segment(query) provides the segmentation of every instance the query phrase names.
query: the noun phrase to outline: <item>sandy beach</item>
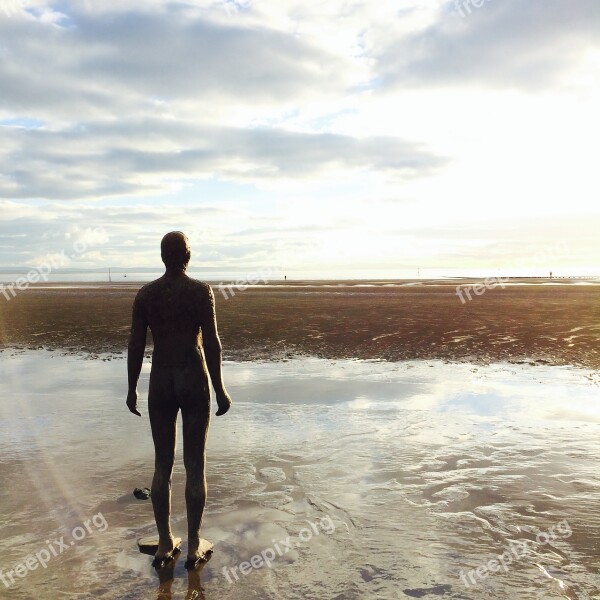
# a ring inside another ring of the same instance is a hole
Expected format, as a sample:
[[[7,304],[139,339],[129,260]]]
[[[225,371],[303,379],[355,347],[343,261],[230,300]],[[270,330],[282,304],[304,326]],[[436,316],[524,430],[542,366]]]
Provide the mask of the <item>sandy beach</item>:
[[[139,285],[62,285],[31,287],[8,302],[1,299],[0,470],[2,481],[0,592],[14,598],[199,599],[266,599],[459,598],[584,599],[600,597],[597,573],[600,485],[598,334],[599,286],[588,284],[516,284],[491,291],[464,304],[456,297],[455,282],[297,282],[238,291],[227,299],[214,286],[225,354],[224,375],[235,405],[226,418],[212,419],[208,451],[209,496],[203,535],[215,544],[215,554],[203,570],[189,577],[180,559],[170,570],[153,571],[149,557],[138,552],[135,540],[155,531],[150,501],[135,500],[132,490],[151,485],[153,452],[145,401],[151,362],[145,362],[140,389],[142,421],[127,413],[125,359],[131,304]],[[185,539],[184,474],[180,439],[173,485],[174,532]]]
[[[504,289],[497,287],[462,303],[456,293],[456,287],[477,283],[469,280],[381,282],[361,281],[290,282],[231,291],[214,283],[220,329],[226,356],[233,360],[277,359],[300,355],[336,358],[378,359],[390,361],[418,359],[434,359],[486,363],[502,361],[563,365],[568,364],[597,369],[600,365],[600,286],[596,280],[512,280]],[[0,347],[43,348],[96,355],[104,352],[119,356],[127,347],[132,300],[141,284],[33,285],[8,301],[0,295]]]

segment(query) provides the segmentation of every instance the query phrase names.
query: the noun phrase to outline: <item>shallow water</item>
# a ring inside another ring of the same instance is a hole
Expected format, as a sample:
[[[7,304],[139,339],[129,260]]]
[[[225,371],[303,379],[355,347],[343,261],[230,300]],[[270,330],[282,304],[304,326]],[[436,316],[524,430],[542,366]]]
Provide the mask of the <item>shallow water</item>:
[[[173,574],[164,571],[162,587],[148,557],[137,553],[135,539],[154,531],[151,504],[133,499],[132,488],[149,486],[152,474],[152,448],[144,401],[141,420],[125,411],[125,362],[89,360],[47,352],[2,352],[1,358],[0,403],[0,568],[4,577],[29,555],[39,554],[64,536],[67,548],[16,580],[8,589],[0,580],[0,598],[175,598],[238,599],[303,598],[336,599],[371,598],[599,598],[600,480],[598,476],[600,411],[599,373],[560,367],[450,364],[438,362],[389,363],[300,359],[277,363],[225,363],[225,376],[235,404],[228,416],[212,420],[208,452],[209,499],[202,535],[215,543],[215,554],[197,578],[189,578],[180,559]],[[184,475],[179,448],[173,486],[175,532],[185,539]],[[262,553],[273,566],[250,569],[239,565]],[[149,365],[145,365],[141,386],[142,398],[147,388]]]

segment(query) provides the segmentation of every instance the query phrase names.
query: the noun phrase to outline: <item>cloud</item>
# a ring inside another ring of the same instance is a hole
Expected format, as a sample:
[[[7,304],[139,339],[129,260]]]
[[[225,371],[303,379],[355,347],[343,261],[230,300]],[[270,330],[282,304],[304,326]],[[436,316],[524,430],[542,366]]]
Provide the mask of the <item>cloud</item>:
[[[108,264],[160,265],[158,247],[161,237],[169,230],[185,230],[196,243],[200,241],[213,247],[218,246],[220,237],[214,234],[214,224],[226,218],[232,212],[228,209],[212,205],[196,206],[172,206],[166,212],[163,205],[153,206],[145,203],[131,206],[119,206],[109,207],[92,203],[48,203],[31,206],[9,201],[0,201],[0,266],[35,266],[40,256],[65,252],[66,256],[74,255],[72,266],[103,266]],[[89,252],[80,255],[72,251],[74,242],[82,238],[89,242]]]
[[[345,205],[343,219],[333,211],[316,214],[317,201],[308,205],[303,220],[301,210],[287,219],[281,214],[260,214],[251,207],[193,206],[155,206],[145,203],[128,206],[105,206],[94,203],[50,203],[27,206],[14,202],[0,201],[0,267],[37,266],[44,256],[62,253],[72,258],[66,266],[71,268],[122,267],[132,270],[136,267],[161,268],[159,241],[168,230],[184,230],[190,238],[193,252],[193,268],[209,273],[247,273],[263,267],[282,265],[290,272],[297,270],[350,272],[360,267],[365,274],[374,267],[398,276],[407,275],[406,269],[419,266],[424,269],[453,269],[463,276],[470,269],[489,274],[489,269],[504,269],[514,274],[527,269],[538,274],[553,270],[557,273],[566,272],[570,265],[593,265],[597,263],[597,233],[600,216],[589,216],[584,220],[574,217],[548,217],[529,222],[514,217],[491,223],[485,220],[455,225],[414,225],[413,216],[383,212],[375,201],[366,212],[363,203]],[[104,231],[83,255],[74,251],[75,240],[90,239],[90,231]]]
[[[279,21],[252,9],[250,3],[230,5],[219,2],[160,2],[108,4],[104,2],[39,2],[16,14],[0,16],[0,84],[0,119],[4,113],[5,135],[0,143],[0,197],[16,199],[41,198],[64,200],[176,192],[185,181],[210,177],[272,185],[276,181],[347,177],[353,171],[375,171],[393,179],[427,175],[444,163],[422,145],[398,138],[342,135],[305,125],[302,130],[286,128],[285,115],[323,101],[337,103],[359,79],[356,58],[337,52],[318,35],[298,35],[284,29]],[[296,9],[299,22],[310,22],[311,11]],[[334,13],[327,16],[334,25]]]
[[[11,143],[0,149],[0,170],[5,176],[0,181],[0,197],[25,198],[81,199],[138,193],[163,192],[173,188],[181,180],[210,177],[216,173],[220,178],[258,182],[262,180],[317,178],[335,171],[372,170],[399,177],[424,174],[442,165],[443,161],[417,145],[394,138],[375,137],[362,139],[334,134],[312,134],[272,129],[256,129],[202,126],[171,120],[143,120],[106,123],[92,123],[58,131],[39,129],[12,129]]]
[[[61,10],[53,20],[40,18],[41,13],[32,11],[10,16],[0,14],[0,38],[2,42],[0,69],[3,93],[0,98],[0,109],[25,115],[30,114],[68,121],[115,116],[124,112],[142,114],[180,109],[190,104],[196,109],[201,107],[209,114],[219,110],[219,103],[230,104],[241,97],[256,104],[273,105],[326,94],[343,88],[351,73],[341,58],[305,40],[259,25],[244,28],[233,17],[224,22],[215,22],[211,17],[213,12],[181,3],[151,3],[124,8],[113,3],[98,14],[98,3],[61,3]]]
[[[383,87],[410,86],[469,86],[536,90],[568,84],[574,68],[583,61],[590,50],[600,50],[600,13],[597,0],[582,0],[576,3],[565,0],[487,0],[476,9],[471,0],[452,0],[441,4],[436,16],[432,23],[420,30],[397,38],[394,42],[378,48],[374,44],[372,50],[377,59],[376,75],[383,81]]]

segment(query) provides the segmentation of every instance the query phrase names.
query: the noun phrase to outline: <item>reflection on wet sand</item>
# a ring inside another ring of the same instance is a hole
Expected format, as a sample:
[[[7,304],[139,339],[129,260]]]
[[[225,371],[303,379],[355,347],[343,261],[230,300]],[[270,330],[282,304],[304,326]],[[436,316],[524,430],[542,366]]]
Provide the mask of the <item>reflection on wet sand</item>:
[[[161,568],[156,569],[160,584],[158,589],[157,600],[172,600],[173,596],[172,585],[173,587],[176,560],[171,561]]]
[[[0,389],[0,473],[5,484],[0,491],[0,569],[4,574],[46,545],[45,540],[59,538],[101,511],[109,528],[89,536],[47,565],[18,579],[8,593],[17,600],[42,597],[51,585],[56,597],[136,599],[160,597],[204,597],[209,600],[324,598],[515,598],[523,599],[592,598],[600,595],[597,567],[600,533],[598,464],[600,460],[598,372],[561,367],[498,364],[486,366],[424,362],[391,363],[302,359],[281,363],[227,363],[225,369],[236,408],[227,420],[213,420],[208,449],[208,502],[203,536],[216,544],[213,558],[191,579],[179,559],[158,581],[150,558],[137,552],[136,539],[155,533],[150,502],[133,498],[133,489],[148,485],[153,466],[147,419],[129,419],[123,404],[124,363],[83,360],[44,352],[3,353]],[[173,485],[174,534],[185,534],[184,473],[179,446]],[[527,552],[497,572],[491,562],[512,547],[527,544]],[[282,548],[267,565],[255,558],[275,547]],[[545,539],[540,533],[566,530],[565,522],[572,534]],[[332,523],[331,534],[310,526],[325,520]],[[148,365],[142,386],[147,386]]]
[[[173,592],[173,585],[175,578],[175,569],[180,557],[161,568],[156,570],[159,581],[157,600],[172,600],[178,597],[178,594]],[[203,564],[196,569],[188,572],[188,588],[185,596],[185,600],[205,600],[201,584],[201,574],[205,565]]]

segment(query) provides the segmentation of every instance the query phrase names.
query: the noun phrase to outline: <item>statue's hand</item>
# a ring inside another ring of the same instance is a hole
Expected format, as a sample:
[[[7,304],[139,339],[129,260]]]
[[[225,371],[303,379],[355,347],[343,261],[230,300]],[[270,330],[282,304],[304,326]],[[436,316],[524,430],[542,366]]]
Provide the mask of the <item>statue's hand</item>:
[[[132,391],[129,391],[127,397],[126,404],[129,410],[134,414],[141,417],[141,413],[137,409],[137,405],[138,395],[136,390]]]
[[[231,407],[232,401],[229,395],[226,390],[222,390],[216,394],[216,398],[218,406],[218,410],[216,414],[217,416],[221,416],[227,413]]]

